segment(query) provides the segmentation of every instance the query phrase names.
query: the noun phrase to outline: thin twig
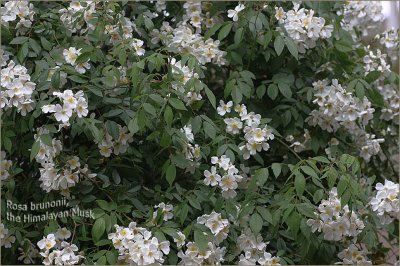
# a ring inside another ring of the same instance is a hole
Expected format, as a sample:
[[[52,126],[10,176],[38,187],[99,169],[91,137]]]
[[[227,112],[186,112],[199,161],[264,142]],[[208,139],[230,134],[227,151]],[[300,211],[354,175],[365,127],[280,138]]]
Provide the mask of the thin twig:
[[[295,156],[296,157],[300,160],[298,161],[302,161],[302,158],[292,149],[285,143],[279,138],[277,136],[276,138],[278,141],[280,143],[293,153]]]

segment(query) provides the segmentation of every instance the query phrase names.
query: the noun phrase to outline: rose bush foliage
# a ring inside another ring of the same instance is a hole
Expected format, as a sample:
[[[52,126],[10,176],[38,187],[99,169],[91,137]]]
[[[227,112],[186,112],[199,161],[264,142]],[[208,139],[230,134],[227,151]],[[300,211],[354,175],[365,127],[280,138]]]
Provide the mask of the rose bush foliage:
[[[151,264],[329,264],[337,262],[348,264],[378,264],[386,262],[387,248],[381,244],[380,235],[398,244],[398,174],[399,76],[396,70],[398,47],[398,31],[381,31],[382,7],[378,2],[146,2],[113,1],[51,2],[4,1],[1,7],[1,103],[2,117],[1,137],[2,223],[0,229],[3,263],[88,264]],[[69,217],[39,222],[18,223],[6,220],[7,200],[21,204],[55,200],[66,196],[70,205],[93,210],[94,218]]]

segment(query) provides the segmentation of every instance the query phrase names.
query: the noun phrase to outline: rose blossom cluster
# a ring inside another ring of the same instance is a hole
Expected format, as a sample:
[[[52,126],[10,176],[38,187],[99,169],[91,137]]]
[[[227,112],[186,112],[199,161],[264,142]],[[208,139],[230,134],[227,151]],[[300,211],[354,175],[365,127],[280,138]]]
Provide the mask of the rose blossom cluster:
[[[367,46],[366,48],[365,46],[365,51],[369,53],[363,57],[364,66],[365,76],[374,71],[379,71],[380,73],[381,71],[384,76],[388,76],[390,73],[390,66],[391,65],[387,64],[386,59],[387,55],[382,53],[380,49],[377,49],[376,54],[369,50],[369,46]]]
[[[215,240],[217,244],[221,243],[222,241],[228,237],[230,223],[229,223],[228,219],[223,219],[220,213],[215,213],[217,212],[213,211],[209,214],[205,214],[197,218],[197,223],[205,225],[206,227],[210,229],[211,233],[215,236]]]
[[[312,126],[319,126],[324,130],[331,132],[335,132],[342,127],[346,129],[348,133],[352,136],[360,150],[360,155],[365,161],[369,161],[372,156],[378,154],[381,149],[379,143],[384,142],[384,139],[375,139],[375,135],[366,133],[364,128],[369,122],[373,118],[374,108],[371,108],[371,102],[364,96],[362,102],[358,97],[354,97],[352,93],[346,91],[336,79],[333,79],[330,86],[326,80],[318,81],[313,83],[315,93],[313,102],[319,106],[319,109],[312,110],[309,117],[305,121]]]
[[[186,125],[182,128],[180,130],[184,135],[183,144],[183,148],[182,152],[185,156],[185,158],[189,160],[191,162],[187,168],[186,170],[192,173],[196,170],[195,169],[201,164],[198,162],[201,158],[201,150],[199,145],[194,143],[194,135],[192,131],[192,127],[191,124],[187,124],[189,125]]]
[[[387,121],[391,120],[396,124],[400,123],[399,122],[400,108],[400,97],[398,89],[399,88],[394,85],[390,84],[384,84],[380,85],[378,84],[376,88],[380,93],[382,96],[384,100],[384,104],[385,106],[381,109],[381,113],[380,118]]]
[[[72,65],[70,66],[75,66],[75,69],[78,73],[83,74],[89,69],[91,68],[91,65],[89,63],[89,59],[86,61],[81,63],[77,63],[76,61],[77,59],[81,54],[81,49],[77,49],[74,47],[69,47],[68,49],[64,49],[63,51],[63,55],[66,62],[66,63]]]
[[[0,11],[1,15],[1,24],[7,27],[9,26],[9,22],[17,21],[17,17],[19,20],[17,24],[16,23],[15,29],[17,29],[17,34],[23,35],[32,27],[33,17],[35,13],[33,10],[33,4],[28,1],[22,0],[17,1],[9,1],[5,2],[4,7],[1,7]]]
[[[17,112],[24,116],[29,112],[33,110],[33,102],[32,95],[35,89],[36,84],[30,81],[31,78],[27,71],[25,67],[21,65],[17,65],[11,60],[6,67],[1,69],[1,79],[0,102],[0,107],[6,110],[13,107],[17,107]]]
[[[53,95],[58,97],[59,100],[62,101],[62,105],[58,104],[54,104],[46,105],[42,106],[43,113],[54,113],[54,116],[57,121],[63,123],[59,125],[59,128],[71,126],[69,122],[71,117],[75,114],[80,118],[88,116],[88,104],[83,92],[84,91],[79,91],[75,94],[70,90],[66,90],[62,92],[53,92]]]
[[[130,19],[125,17],[120,17],[122,18],[118,18],[118,24],[114,25],[109,24],[105,26],[105,34],[110,35],[110,40],[108,41],[112,44],[116,44],[122,40],[125,43],[129,43],[130,46],[134,51],[137,56],[142,56],[145,54],[144,43],[141,39],[133,38],[133,32],[136,28],[136,25]],[[122,33],[121,30],[119,30],[122,29]]]
[[[198,246],[195,242],[188,242],[186,245],[186,251],[181,250],[178,252],[178,256],[181,260],[177,265],[222,265],[226,251],[226,247],[220,247],[213,242],[208,242],[206,250],[200,250]]]
[[[331,241],[339,241],[343,240],[347,237],[351,237],[355,238],[361,233],[365,226],[362,220],[360,220],[355,212],[349,210],[348,204],[343,207],[342,208],[340,199],[338,196],[336,187],[333,187],[329,193],[329,197],[328,200],[322,200],[320,204],[317,209],[319,211],[314,213],[317,217],[317,219],[308,219],[306,223],[310,226],[313,233],[316,231],[320,232],[322,231],[324,235],[324,239]]]
[[[363,248],[359,249],[355,244],[350,244],[350,246],[339,253],[338,252],[338,257],[343,261],[339,262],[338,262],[334,264],[345,265],[372,265],[372,262],[367,259],[366,255],[367,251]]]
[[[354,31],[354,27],[360,30],[363,36],[366,36],[372,32],[378,29],[378,25],[382,25],[378,22],[384,21],[384,16],[382,10],[382,3],[378,1],[348,1],[345,2],[342,10],[337,11],[338,16],[343,15],[343,20],[341,21],[341,25],[343,29],[351,33],[354,39],[356,39],[356,34]]]
[[[0,151],[0,180],[5,181],[10,175],[9,171],[12,164],[12,161],[10,160],[6,160],[6,152],[4,151]]]
[[[375,187],[376,191],[376,195],[371,199],[370,204],[373,210],[377,215],[380,219],[380,221],[383,225],[391,223],[394,219],[398,219],[400,210],[399,199],[399,186],[400,185],[388,180],[385,180],[384,184],[378,182]]]
[[[226,52],[219,50],[218,46],[221,43],[217,40],[215,41],[211,38],[204,40],[203,36],[199,33],[194,33],[189,25],[184,21],[178,23],[176,28],[171,27],[168,22],[164,22],[160,30],[153,30],[151,34],[153,44],[157,44],[161,40],[162,44],[167,47],[175,53],[181,54],[188,53],[196,57],[199,63],[203,65],[210,62],[220,65],[225,65],[225,58]]]
[[[210,28],[216,24],[217,20],[215,17],[211,17],[210,15],[210,11],[212,6],[212,2],[202,2],[194,0],[190,1],[186,1],[183,7],[185,9],[185,13],[183,16],[183,20],[184,22],[188,22],[199,31],[201,30],[202,26],[205,26],[206,28]]]
[[[294,3],[293,9],[286,12],[280,7],[275,7],[276,10],[275,17],[279,22],[279,24],[283,27],[278,30],[284,30],[290,38],[294,40],[298,47],[298,51],[305,54],[306,50],[314,48],[318,39],[327,39],[331,37],[333,30],[333,25],[327,24],[324,18],[314,16],[314,10],[310,9],[310,10],[303,8],[299,9],[301,4],[297,3]]]
[[[47,81],[51,82],[53,75],[57,72],[55,71],[59,71],[60,77],[60,88],[64,86],[67,82],[67,73],[64,72],[60,70],[60,65],[59,67],[58,65],[53,68],[50,68],[49,71],[48,76],[46,80]],[[56,63],[61,65],[61,63],[57,63],[59,62]]]
[[[96,28],[96,24],[93,22],[96,17],[96,1],[77,1],[75,0],[70,2],[69,8],[63,8],[59,10],[60,18],[66,28],[73,33],[79,32],[84,33],[90,30],[94,30]],[[86,29],[84,27],[86,23]],[[83,15],[83,21],[82,18],[82,13]]]
[[[213,213],[203,215],[197,218],[197,223],[204,225],[209,229],[211,233],[214,237],[211,241],[207,243],[207,248],[204,250],[199,249],[198,245],[194,242],[188,242],[186,245],[186,251],[180,250],[178,253],[178,257],[181,258],[180,265],[220,265],[224,260],[224,256],[226,252],[226,247],[219,247],[219,245],[223,240],[227,238],[229,230],[230,223],[227,219],[223,219],[220,213],[212,212]],[[184,245],[181,240],[180,246]]]
[[[379,43],[386,48],[386,51],[388,55],[392,62],[394,62],[398,60],[398,48],[400,43],[399,42],[399,29],[392,28],[388,30],[386,30],[382,33],[375,36],[375,39],[379,40]]]
[[[18,260],[23,262],[25,264],[35,264],[35,260],[36,258],[40,258],[41,256],[38,249],[36,247],[29,239],[24,239],[21,243],[21,247],[18,248],[20,255],[18,258]]]
[[[257,261],[261,265],[272,265],[279,266],[280,258],[275,256],[268,252],[266,250],[268,243],[263,242],[262,235],[255,236],[248,227],[246,228],[237,239],[237,244],[238,248],[242,254],[240,255],[238,265],[256,265]]]
[[[153,220],[155,220],[159,211],[162,215],[162,217],[164,221],[167,221],[173,218],[173,213],[171,212],[173,209],[173,205],[169,204],[164,204],[166,203],[162,202],[161,203],[153,207],[157,209],[153,212]]]
[[[210,170],[205,170],[204,173],[205,178],[203,181],[205,185],[209,185],[213,187],[218,185],[222,192],[222,196],[227,199],[236,197],[237,194],[236,189],[238,188],[238,184],[245,178],[239,174],[239,170],[231,163],[230,158],[223,154],[220,158],[213,156],[211,159],[211,163],[215,166],[212,166]]]
[[[124,40],[129,39],[133,37],[133,31],[135,27],[134,23],[128,18],[126,17],[119,17],[117,18],[118,22],[116,25],[107,24],[105,27],[104,33],[111,36],[110,41],[111,44],[116,44],[122,39]],[[122,29],[122,37],[121,39],[120,28]]]
[[[200,147],[199,145],[194,143],[194,136],[192,130],[192,125],[188,124],[179,130],[185,135],[184,145],[186,146],[183,148],[183,153],[187,159],[193,162],[196,160],[201,158]],[[193,165],[195,166],[198,164],[196,163]]]
[[[0,48],[0,66],[3,67],[7,65],[7,61],[8,61],[11,54],[7,51],[4,50]]]
[[[85,257],[80,254],[76,254],[78,251],[78,247],[74,244],[64,241],[71,237],[71,232],[65,228],[59,228],[55,234],[49,234],[41,239],[37,244],[41,251],[40,254],[43,258],[42,264],[47,265],[73,265],[78,264],[81,259]]]
[[[4,246],[6,248],[11,248],[12,244],[14,243],[16,239],[15,236],[10,235],[8,230],[3,223],[0,223],[0,247]]]
[[[182,99],[186,104],[187,106],[191,105],[197,101],[201,100],[202,98],[201,94],[195,91],[195,88],[190,88],[190,91],[186,92],[185,86],[188,81],[193,78],[198,79],[199,75],[198,74],[194,72],[194,70],[185,65],[182,66],[182,62],[180,61],[175,61],[177,60],[173,57],[170,61],[171,66],[173,66],[172,69],[172,74],[174,75],[175,81],[172,82],[172,87],[178,91],[185,94],[185,95]]]
[[[110,157],[113,152],[116,155],[122,154],[126,152],[128,147],[129,147],[129,143],[133,142],[133,135],[132,133],[128,133],[128,128],[125,126],[121,127],[123,126],[118,125],[119,133],[118,139],[114,140],[112,136],[105,130],[104,138],[98,144],[99,151],[102,156],[106,157]]]
[[[302,137],[298,137],[295,139],[296,138],[292,135],[290,135],[286,136],[285,140],[291,143],[290,147],[297,153],[299,153],[303,151],[307,148],[308,148],[311,137],[308,129],[304,129],[304,133]],[[302,141],[299,140],[303,139],[302,140]]]
[[[154,1],[151,0],[150,3],[156,2],[155,3],[156,10],[158,13],[162,13],[165,17],[168,17],[170,15],[166,9],[167,9],[166,1],[162,0],[158,0]]]
[[[112,241],[114,248],[118,250],[119,255],[118,259],[120,263],[125,263],[138,265],[161,264],[164,262],[163,256],[169,254],[170,250],[170,242],[168,241],[159,242],[157,238],[153,236],[151,232],[144,228],[138,227],[135,222],[131,222],[128,227],[122,227],[118,225],[114,225],[117,232],[108,234],[108,238]]]
[[[35,157],[36,161],[41,164],[43,165],[49,163],[53,163],[54,159],[62,150],[62,144],[60,140],[55,139],[55,138],[51,140],[51,144],[49,143],[45,143],[40,136],[49,134],[49,130],[46,127],[42,127],[37,129],[37,134],[33,135],[36,142],[39,142],[39,149]]]
[[[242,4],[238,4],[235,8],[234,10],[228,10],[228,15],[226,15],[234,21],[234,22],[238,21],[238,15],[241,11],[245,9],[245,6]]]
[[[47,192],[54,190],[60,190],[62,195],[69,196],[69,188],[73,187],[82,179],[82,175],[92,178],[97,175],[90,173],[86,164],[82,169],[81,166],[80,159],[76,156],[71,156],[65,163],[64,167],[60,167],[55,159],[57,155],[59,155],[63,148],[60,140],[55,139],[51,139],[51,145],[43,140],[42,137],[44,135],[48,136],[49,130],[45,128],[39,128],[37,134],[34,135],[35,141],[39,143],[39,150],[35,157],[36,161],[41,164],[39,180],[42,182],[40,186]]]
[[[241,133],[243,131],[246,143],[238,148],[243,152],[243,158],[246,160],[250,158],[250,155],[255,155],[262,150],[267,151],[270,147],[267,141],[274,139],[274,136],[271,129],[265,123],[264,127],[260,127],[261,123],[261,115],[250,112],[248,113],[245,104],[239,104],[234,107],[235,112],[239,115],[239,117],[229,118],[225,118],[224,121],[226,125],[226,131],[234,135]],[[220,99],[220,105],[217,109],[217,111],[220,116],[224,116],[232,111],[233,104],[232,100],[226,103]]]

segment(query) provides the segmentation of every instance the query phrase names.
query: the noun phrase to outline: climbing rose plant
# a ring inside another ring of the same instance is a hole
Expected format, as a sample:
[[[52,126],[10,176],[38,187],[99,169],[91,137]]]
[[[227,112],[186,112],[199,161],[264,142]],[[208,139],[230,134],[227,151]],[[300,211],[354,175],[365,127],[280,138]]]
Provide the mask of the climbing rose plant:
[[[190,264],[378,264],[387,263],[388,248],[381,241],[398,245],[399,184],[396,180],[399,173],[399,118],[398,29],[383,29],[382,3],[369,1],[343,2],[265,2],[63,1],[2,1],[1,6],[1,161],[0,165],[2,222],[0,226],[2,262],[6,264]],[[67,207],[86,211],[88,215],[62,215]],[[15,217],[45,216],[41,221],[11,219]],[[65,202],[63,206],[45,206],[44,202]]]

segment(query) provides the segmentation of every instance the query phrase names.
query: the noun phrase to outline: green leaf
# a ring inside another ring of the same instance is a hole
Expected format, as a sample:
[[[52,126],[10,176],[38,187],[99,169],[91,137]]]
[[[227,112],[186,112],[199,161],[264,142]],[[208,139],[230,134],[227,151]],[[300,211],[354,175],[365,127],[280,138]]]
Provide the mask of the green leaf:
[[[42,134],[44,135],[40,135],[40,140],[46,145],[52,147],[52,138],[47,134]]]
[[[139,131],[138,120],[136,116],[135,118],[131,119],[128,125],[128,127],[129,131],[133,134],[137,133]]]
[[[123,111],[122,109],[114,109],[112,110],[111,110],[103,115],[105,116],[103,117],[114,117],[119,115],[124,112]]]
[[[205,121],[204,120],[203,125],[205,134],[212,139],[214,139],[216,135],[216,131],[213,125],[212,126],[209,122]]]
[[[117,261],[117,257],[115,253],[112,251],[107,251],[106,255],[107,261],[110,265],[115,265]]]
[[[338,196],[340,197],[344,193],[347,188],[348,184],[347,180],[342,176],[339,181],[337,187]]]
[[[219,28],[221,28],[223,24],[222,23],[218,23],[215,25],[207,31],[204,35],[204,40],[207,40],[208,39],[217,32]]]
[[[197,245],[200,251],[204,251],[208,249],[208,237],[203,232],[199,230],[195,230],[194,233],[194,238],[195,242]]]
[[[275,177],[277,178],[280,175],[281,171],[281,164],[277,163],[273,163],[271,166],[272,169]]]
[[[313,196],[313,200],[315,204],[316,204],[320,202],[324,195],[324,191],[323,189],[319,189],[316,191],[315,192]]]
[[[171,127],[173,120],[173,112],[171,107],[170,106],[166,106],[164,112],[164,119],[168,127]]]
[[[292,92],[289,85],[288,84],[283,82],[279,82],[278,85],[279,90],[283,96],[289,99],[292,97]]]
[[[307,217],[311,218],[315,218],[314,209],[311,204],[306,203],[302,203],[297,205],[296,206],[299,212]]]
[[[117,123],[111,120],[107,120],[109,121],[106,121],[105,126],[109,134],[116,140],[119,138],[119,128]]]
[[[261,188],[264,185],[268,178],[269,174],[269,172],[267,168],[263,168],[256,170],[255,175],[256,179],[257,177],[258,184]]]
[[[156,110],[154,106],[148,103],[144,103],[143,106],[144,110],[148,113],[152,115],[154,118],[156,115]]]
[[[109,203],[110,202],[108,202],[104,200],[98,200],[96,201],[97,203],[103,210],[110,211],[112,210],[112,208]]]
[[[101,256],[96,262],[96,265],[106,265],[106,260],[107,260],[105,256]]]
[[[305,179],[303,175],[299,172],[298,171],[295,175],[295,179],[294,183],[297,194],[300,196],[304,193],[305,185]]]
[[[19,50],[17,56],[18,59],[20,63],[23,63],[24,59],[25,59],[29,52],[29,43],[27,42],[25,42]]]
[[[263,220],[261,216],[257,213],[253,213],[249,221],[249,225],[254,234],[257,235],[259,234],[262,228],[263,224]]]
[[[58,70],[54,72],[51,79],[51,84],[53,88],[58,89],[60,86],[60,71]]]
[[[200,131],[202,124],[202,120],[200,116],[195,116],[197,117],[192,118],[191,122],[192,128],[193,133],[196,134]]]
[[[69,78],[69,79],[77,83],[86,83],[87,81],[86,79],[79,76],[73,75],[67,77]]]
[[[205,92],[211,104],[214,108],[215,110],[216,108],[216,100],[215,96],[211,90],[206,86],[205,88]]]
[[[17,36],[19,37],[15,37],[9,44],[20,44],[27,43],[29,39],[28,37],[22,36]]]
[[[353,50],[352,47],[351,43],[348,42],[344,40],[340,40],[335,43],[335,47],[338,51],[343,52],[345,53],[350,52]]]
[[[319,178],[317,174],[314,170],[314,169],[309,166],[303,165],[305,166],[302,166],[300,167],[304,173],[308,175],[316,178],[319,179]]]
[[[286,45],[286,46],[291,54],[298,60],[298,49],[296,44],[291,38],[287,37],[286,36],[284,40]]]
[[[232,26],[232,23],[228,23],[227,25],[223,26],[219,32],[218,36],[218,40],[222,41],[225,37],[226,38],[231,30]]]
[[[102,218],[97,219],[94,224],[92,228],[92,236],[94,241],[96,242],[101,239],[101,238],[105,231],[105,222],[104,218],[100,217]]]
[[[385,106],[385,102],[382,96],[375,88],[371,88],[371,89],[366,90],[366,95],[367,97],[371,102],[372,103],[380,107],[384,107]]]
[[[5,137],[3,141],[4,148],[10,153],[12,152],[12,143],[10,139],[11,138]]]
[[[100,88],[94,87],[89,86],[88,89],[94,94],[100,97],[103,97],[103,94]]]
[[[33,39],[29,39],[29,45],[36,54],[39,54],[41,51],[41,47],[38,43],[38,42]]]
[[[373,71],[369,73],[368,73],[366,77],[365,76],[365,80],[369,83],[371,83],[378,79],[381,76],[382,72],[380,71]]]
[[[243,97],[241,89],[237,86],[235,86],[234,88],[233,86],[232,93],[232,98],[234,102],[234,103],[239,104],[242,100]]]
[[[108,251],[106,250],[101,250],[99,251],[93,255],[93,260],[95,260],[99,258],[104,255],[106,255],[104,254]]]
[[[170,97],[169,102],[171,105],[173,107],[178,110],[187,110],[183,102],[180,100],[176,98],[171,98]]]
[[[165,100],[164,98],[157,94],[150,94],[149,97],[153,100],[161,105],[164,104]]]
[[[31,149],[30,157],[30,161],[32,161],[35,157],[39,150],[40,146],[40,142],[36,141],[36,143],[35,141]]]
[[[166,174],[166,179],[170,186],[171,186],[174,181],[176,177],[176,169],[175,165],[171,164],[167,169]]]
[[[326,163],[330,163],[330,162],[326,157],[320,156],[316,156],[318,157],[314,157],[311,159],[321,162]]]
[[[131,211],[132,206],[130,205],[118,205],[117,209],[116,210],[117,212],[128,213]]]
[[[275,100],[278,94],[278,89],[277,85],[273,84],[271,84],[268,86],[268,90],[267,92],[269,97],[273,100]]]
[[[243,37],[243,33],[244,29],[243,27],[239,28],[238,28],[235,33],[234,38],[234,44],[238,44],[242,41]]]
[[[355,91],[358,98],[363,99],[365,95],[365,90],[363,84],[361,82],[357,82],[356,86],[355,87]]]
[[[272,31],[270,30],[264,35],[263,46],[264,49],[267,48],[268,45],[272,39]]]
[[[284,46],[284,41],[283,37],[279,35],[279,36],[276,37],[274,43],[274,48],[278,56],[282,53]]]
[[[78,64],[86,62],[91,58],[92,54],[91,52],[85,52],[81,54],[77,57],[76,62],[76,64]]]
[[[112,173],[112,177],[115,184],[119,184],[121,182],[121,178],[118,172],[114,169]]]
[[[40,37],[41,42],[42,46],[45,50],[50,51],[52,49],[52,45],[46,38],[42,37]]]
[[[256,92],[258,98],[261,99],[262,99],[262,98],[265,94],[266,90],[266,86],[265,85],[261,85],[257,87]]]
[[[98,128],[93,124],[91,124],[90,123],[89,128],[92,134],[94,139],[98,141],[101,141],[99,140],[103,137],[100,134],[100,132]]]
[[[264,220],[271,224],[273,224],[273,221],[272,216],[270,212],[267,208],[259,206],[256,207],[257,210],[261,215]]]
[[[183,224],[186,219],[186,216],[187,218],[189,208],[187,203],[184,203],[182,207],[180,209],[179,218],[181,225]]]

